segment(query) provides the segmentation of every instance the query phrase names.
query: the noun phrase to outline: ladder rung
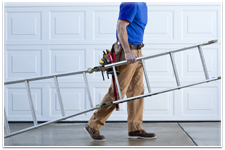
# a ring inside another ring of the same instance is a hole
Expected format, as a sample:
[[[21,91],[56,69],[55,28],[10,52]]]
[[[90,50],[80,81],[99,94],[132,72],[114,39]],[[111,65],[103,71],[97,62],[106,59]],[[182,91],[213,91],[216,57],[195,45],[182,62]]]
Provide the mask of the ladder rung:
[[[143,58],[142,60],[142,64],[144,73],[147,86],[149,94],[150,93],[151,93],[150,83],[148,77],[146,68],[145,63]]]
[[[204,72],[206,80],[207,79],[209,79],[209,77],[206,65],[203,53],[202,48],[201,44],[200,46],[199,44],[198,48],[201,60]]]
[[[180,86],[180,83],[177,71],[176,66],[174,59],[173,53],[172,52],[168,53],[170,54],[170,56],[172,64],[175,77],[177,85],[178,86]]]
[[[91,107],[93,107],[92,99],[91,96],[89,87],[86,75],[86,72],[83,72],[83,76],[84,78],[85,84],[87,91],[89,102]]]
[[[32,99],[31,94],[29,83],[28,81],[25,81],[26,89],[27,90],[28,98],[30,106],[32,116],[33,120],[33,122],[35,126],[38,125],[36,117],[34,108]]]
[[[57,76],[54,76],[54,80],[55,84],[58,97],[58,102],[59,100],[60,109],[63,117],[64,115],[65,117],[65,113],[63,104],[60,90],[58,82]]]
[[[4,108],[4,124],[6,132],[6,134],[9,134],[10,132],[10,130],[7,117],[5,110]]]
[[[121,101],[122,99],[122,97],[119,84],[116,71],[115,66],[113,66],[114,77],[115,77],[117,88],[119,95]]]

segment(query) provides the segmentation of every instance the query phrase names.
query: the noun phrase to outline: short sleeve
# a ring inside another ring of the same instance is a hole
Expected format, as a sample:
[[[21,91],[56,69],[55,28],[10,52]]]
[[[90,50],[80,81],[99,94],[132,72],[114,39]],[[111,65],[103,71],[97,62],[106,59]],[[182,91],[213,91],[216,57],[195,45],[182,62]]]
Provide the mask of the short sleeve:
[[[137,3],[133,2],[124,2],[126,3],[122,3],[120,6],[119,18],[117,19],[121,20],[125,20],[131,22],[132,22],[137,12]]]

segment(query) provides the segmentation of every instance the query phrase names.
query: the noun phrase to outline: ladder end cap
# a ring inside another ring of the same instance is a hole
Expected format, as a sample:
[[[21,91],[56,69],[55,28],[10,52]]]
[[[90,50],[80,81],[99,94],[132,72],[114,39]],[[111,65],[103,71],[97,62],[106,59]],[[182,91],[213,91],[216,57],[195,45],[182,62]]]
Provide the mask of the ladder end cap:
[[[210,44],[218,42],[218,40],[216,39],[214,40],[212,40],[208,42]]]

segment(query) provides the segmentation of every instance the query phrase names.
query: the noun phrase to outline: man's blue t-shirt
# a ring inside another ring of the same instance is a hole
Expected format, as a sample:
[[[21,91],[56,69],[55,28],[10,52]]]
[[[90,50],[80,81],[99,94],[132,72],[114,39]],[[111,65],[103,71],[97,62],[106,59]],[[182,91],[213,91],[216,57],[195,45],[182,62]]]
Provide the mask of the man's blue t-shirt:
[[[137,45],[141,44],[143,42],[143,38],[145,27],[147,23],[147,8],[146,3],[142,2],[122,2],[120,6],[120,10],[118,19],[121,20],[125,20],[130,22],[130,24],[126,27],[128,36],[128,42],[132,44]],[[119,41],[117,31],[116,33],[117,41],[118,39]]]

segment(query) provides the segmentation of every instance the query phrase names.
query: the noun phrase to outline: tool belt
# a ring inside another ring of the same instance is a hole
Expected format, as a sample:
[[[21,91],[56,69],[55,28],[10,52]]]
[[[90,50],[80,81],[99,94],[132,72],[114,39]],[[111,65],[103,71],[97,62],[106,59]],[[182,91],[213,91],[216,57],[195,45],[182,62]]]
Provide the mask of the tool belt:
[[[122,46],[118,40],[112,45],[111,51],[110,52],[107,48],[106,51],[103,51],[103,56],[99,62],[102,67],[103,65],[103,67],[108,64],[116,62],[119,62],[120,60],[121,53],[123,49]],[[129,43],[130,49],[133,50],[138,50],[142,48],[143,46],[144,48],[144,44],[142,43],[138,45],[136,45]],[[112,74],[113,73],[111,68],[105,69],[106,73],[107,71],[107,77],[109,73],[110,74]],[[102,71],[102,75],[104,81],[104,79],[103,70]],[[119,71],[116,72],[119,73]],[[117,71],[117,66],[116,69]]]
[[[133,50],[138,50],[142,48],[143,46],[144,48],[144,43],[142,43],[138,45],[136,45],[129,43],[130,49]],[[122,46],[118,40],[115,42],[119,45],[121,45],[121,48]]]

